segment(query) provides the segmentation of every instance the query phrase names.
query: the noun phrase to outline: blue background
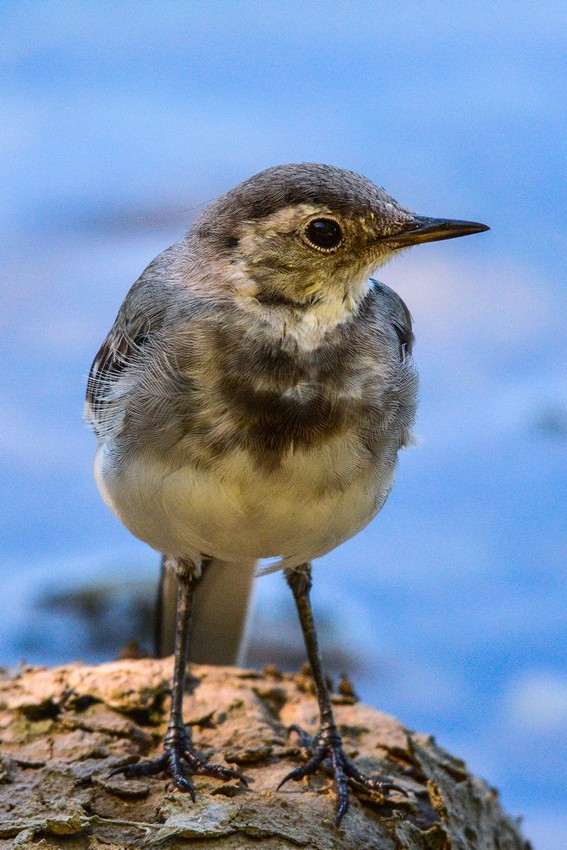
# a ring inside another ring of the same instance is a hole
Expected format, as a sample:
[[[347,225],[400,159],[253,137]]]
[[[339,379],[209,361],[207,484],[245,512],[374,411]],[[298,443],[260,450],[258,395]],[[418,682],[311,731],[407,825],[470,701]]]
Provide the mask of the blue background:
[[[357,660],[355,680],[363,698],[435,737],[501,790],[505,807],[526,816],[525,831],[539,850],[567,845],[565,742],[567,738],[566,606],[564,574],[567,431],[565,240],[565,136],[565,5],[552,2],[302,2],[52,2],[3,2],[0,14],[0,219],[2,227],[0,334],[0,449],[2,516],[1,662],[57,663],[80,656],[92,661],[105,657],[104,641],[42,605],[53,589],[115,583],[124,608],[139,584],[155,581],[157,557],[131,537],[103,507],[91,476],[94,439],[80,419],[87,370],[129,286],[153,256],[181,236],[203,204],[251,174],[277,162],[325,161],[363,173],[420,214],[486,221],[491,233],[412,249],[377,274],[405,298],[414,316],[421,381],[418,448],[403,453],[396,487],[382,514],[367,530],[316,565],[314,601],[332,639]],[[273,634],[290,609],[280,575],[258,581],[255,633]]]

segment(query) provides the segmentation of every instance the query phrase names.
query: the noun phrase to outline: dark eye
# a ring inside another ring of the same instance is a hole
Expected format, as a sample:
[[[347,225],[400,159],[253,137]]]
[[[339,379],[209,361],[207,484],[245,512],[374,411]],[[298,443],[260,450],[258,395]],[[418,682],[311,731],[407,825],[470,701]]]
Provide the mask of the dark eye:
[[[331,251],[337,248],[342,241],[343,237],[342,230],[338,222],[333,219],[327,218],[321,218],[310,221],[305,230],[305,235],[306,239],[311,246],[322,251]]]

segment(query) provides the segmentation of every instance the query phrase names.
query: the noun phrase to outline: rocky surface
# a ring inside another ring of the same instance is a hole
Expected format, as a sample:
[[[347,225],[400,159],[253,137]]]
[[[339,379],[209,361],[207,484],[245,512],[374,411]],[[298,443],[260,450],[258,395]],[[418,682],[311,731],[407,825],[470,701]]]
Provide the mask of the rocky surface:
[[[262,673],[231,668],[194,667],[191,679],[192,693],[185,698],[185,721],[191,726],[195,746],[213,761],[224,762],[246,774],[250,788],[196,776],[196,804],[163,777],[132,780],[108,776],[111,769],[137,758],[158,754],[166,723],[172,660],[141,659],[94,666],[71,665],[54,669],[25,668],[15,673],[5,672],[0,682],[0,848],[78,850],[89,848],[201,848],[225,850],[245,848],[325,850],[331,848],[394,850],[530,850],[516,823],[502,812],[495,789],[468,773],[463,762],[439,748],[431,737],[406,730],[397,720],[359,703],[345,682],[332,699],[346,751],[363,771],[388,773],[410,796],[395,792],[386,799],[351,792],[351,806],[339,830],[335,825],[335,796],[329,776],[323,775],[275,790],[282,777],[305,757],[285,731],[292,723],[314,732],[318,715],[311,680],[305,670],[293,677],[268,668]]]

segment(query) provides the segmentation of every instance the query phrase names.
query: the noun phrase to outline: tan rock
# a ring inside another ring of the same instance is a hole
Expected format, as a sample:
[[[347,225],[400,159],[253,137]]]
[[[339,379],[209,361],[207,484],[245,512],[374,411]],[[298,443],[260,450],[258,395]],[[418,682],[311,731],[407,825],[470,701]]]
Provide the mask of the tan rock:
[[[112,768],[158,752],[166,723],[172,659],[124,660],[93,667],[70,665],[56,669],[26,668],[0,680],[0,848],[24,850],[160,847],[231,850],[238,848],[332,850],[403,850],[529,850],[515,823],[501,811],[496,790],[468,773],[463,762],[437,747],[432,738],[408,731],[395,719],[363,705],[344,687],[332,700],[346,751],[366,773],[386,773],[408,791],[409,797],[393,793],[388,799],[351,792],[351,806],[339,830],[335,825],[335,800],[331,780],[325,775],[275,791],[278,781],[303,758],[293,738],[288,739],[286,727],[295,722],[315,732],[318,708],[302,673],[298,676],[282,675],[272,668],[264,674],[230,668],[194,667],[191,678],[192,694],[185,699],[185,721],[192,726],[194,744],[214,761],[226,761],[245,773],[250,783],[247,790],[237,782],[222,783],[205,777],[196,776],[197,802],[175,789],[166,777],[132,780],[108,776]]]

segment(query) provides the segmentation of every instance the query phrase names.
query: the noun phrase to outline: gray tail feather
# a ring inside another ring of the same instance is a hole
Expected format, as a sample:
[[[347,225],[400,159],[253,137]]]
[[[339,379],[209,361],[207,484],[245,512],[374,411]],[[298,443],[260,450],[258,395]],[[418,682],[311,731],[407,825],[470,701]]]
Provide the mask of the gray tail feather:
[[[203,573],[196,590],[190,641],[190,659],[196,663],[230,665],[242,663],[246,645],[253,584],[256,567],[255,561],[235,564],[213,559],[204,566]],[[162,561],[157,603],[155,640],[157,656],[161,657],[172,654],[174,650],[177,601],[177,578],[174,571],[166,566],[164,557]]]

